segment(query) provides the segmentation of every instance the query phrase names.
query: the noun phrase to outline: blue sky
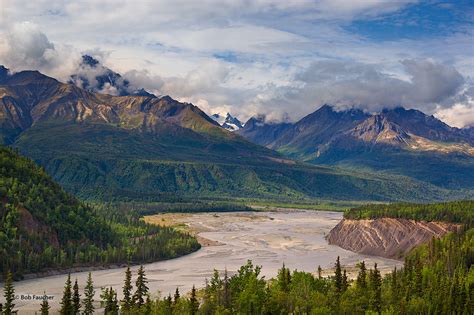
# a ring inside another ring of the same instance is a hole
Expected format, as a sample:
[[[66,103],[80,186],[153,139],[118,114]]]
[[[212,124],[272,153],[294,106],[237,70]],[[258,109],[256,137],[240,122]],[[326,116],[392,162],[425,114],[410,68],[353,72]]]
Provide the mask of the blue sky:
[[[441,38],[461,32],[472,30],[474,23],[474,1],[427,1],[419,3],[408,5],[400,10],[386,15],[371,19],[354,21],[346,27],[347,30],[361,35],[371,40],[378,41],[390,41],[404,39],[417,40],[421,40]]]
[[[158,94],[168,94],[182,101],[192,102],[211,114],[217,112],[224,114],[228,111],[244,119],[256,114],[266,114],[269,120],[298,119],[328,102],[339,108],[360,107],[368,111],[377,111],[385,107],[403,106],[422,110],[458,127],[474,124],[474,41],[474,1],[461,1],[303,0],[284,1],[278,0],[213,0],[193,1],[183,0],[137,1],[115,0],[52,1],[0,0],[0,62],[15,71],[34,68],[65,81],[77,69],[81,54],[90,53],[105,65],[124,74],[132,83]]]

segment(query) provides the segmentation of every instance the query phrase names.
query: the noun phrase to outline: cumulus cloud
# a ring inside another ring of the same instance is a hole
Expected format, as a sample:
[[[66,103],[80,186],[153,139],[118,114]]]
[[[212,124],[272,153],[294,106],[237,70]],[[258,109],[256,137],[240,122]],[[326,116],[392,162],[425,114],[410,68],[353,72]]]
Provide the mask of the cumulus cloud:
[[[448,124],[452,126],[460,128],[467,127],[474,127],[474,97],[467,94],[463,94],[463,101],[446,108],[441,108],[437,110],[434,116]]]
[[[3,38],[2,44],[0,46],[0,63],[9,67],[14,71],[36,69],[54,75],[61,78],[65,78],[71,71],[77,61],[77,57],[68,46],[55,46],[41,30],[38,25],[30,22],[22,22],[20,23],[15,23],[5,31],[0,33]]]
[[[432,113],[436,110],[449,107],[453,104],[449,100],[457,96],[464,85],[465,81],[463,77],[454,67],[438,63],[431,60],[402,60],[400,63],[404,72],[400,75],[386,72],[382,66],[355,62],[330,60],[316,62],[296,76],[295,82],[299,82],[300,86],[294,85],[286,88],[285,92],[275,99],[266,100],[260,107],[275,106],[281,113],[290,112],[293,119],[300,117],[308,112],[308,107],[317,108],[324,104],[330,104],[339,109],[346,109],[350,107],[357,107],[370,112],[376,112],[386,108],[401,106],[409,108],[416,108],[428,113]]]
[[[111,86],[100,84],[94,79],[104,73],[106,67],[122,74],[124,79],[130,82],[129,88],[135,90],[142,88],[157,95],[167,94],[178,100],[195,103],[210,114],[230,112],[243,120],[257,114],[265,114],[270,119],[298,119],[325,103],[332,103],[339,107],[358,106],[370,111],[376,111],[383,107],[403,106],[420,109],[432,114],[445,110],[443,119],[452,121],[463,106],[469,108],[466,97],[460,92],[469,76],[474,76],[472,53],[472,28],[452,29],[452,35],[442,37],[436,36],[413,40],[403,37],[388,41],[371,40],[348,26],[354,21],[384,21],[386,14],[402,15],[416,0],[391,1],[377,0],[322,0],[318,1],[306,0],[287,1],[273,0],[205,0],[197,2],[192,0],[164,0],[155,2],[116,0],[92,1],[0,0],[0,62],[16,71],[24,69],[36,69],[67,82],[71,73],[85,77],[92,85],[98,84],[105,93],[120,93]],[[84,52],[98,58],[105,67],[94,69],[80,66],[81,56]]]

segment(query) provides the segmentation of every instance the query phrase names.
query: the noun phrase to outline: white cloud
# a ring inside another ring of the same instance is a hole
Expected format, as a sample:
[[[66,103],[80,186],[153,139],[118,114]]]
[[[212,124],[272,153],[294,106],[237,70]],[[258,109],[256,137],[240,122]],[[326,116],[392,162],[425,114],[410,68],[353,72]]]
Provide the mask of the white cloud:
[[[283,89],[277,97],[264,100],[255,104],[260,113],[265,113],[265,108],[271,106],[274,114],[279,114],[281,118],[289,112],[291,119],[297,119],[310,112],[309,107],[313,110],[325,104],[331,104],[340,109],[346,109],[354,106],[370,112],[376,112],[386,108],[401,106],[408,108],[416,108],[430,114],[445,108],[449,108],[464,86],[465,81],[463,77],[454,67],[438,63],[431,60],[404,60],[400,62],[405,71],[401,78],[386,72],[382,66],[355,62],[327,60],[314,63],[304,71],[296,76],[295,82],[300,81],[300,85],[289,86]]]
[[[68,77],[77,62],[79,55],[73,52],[72,48],[62,45],[54,45],[40,29],[38,25],[30,22],[13,23],[8,29],[0,33],[3,40],[0,45],[0,63],[10,67],[13,71],[28,70],[39,70],[57,77],[63,79]]]
[[[468,97],[464,103],[457,103],[452,106],[448,108],[442,108],[437,111],[434,116],[448,124],[455,127],[461,128],[463,127],[474,126],[474,98]]]
[[[123,74],[135,88],[143,88],[157,94],[168,94],[175,98],[205,107],[209,113],[229,111],[243,119],[255,114],[264,113],[276,120],[290,113],[293,119],[311,112],[324,100],[340,104],[359,104],[368,110],[398,104],[422,109],[434,114],[437,107],[444,109],[459,103],[455,96],[463,78],[474,75],[474,65],[472,57],[472,30],[453,31],[452,35],[434,39],[374,41],[343,28],[355,20],[379,19],[409,6],[418,1],[352,0],[297,0],[293,1],[273,0],[171,0],[147,1],[106,0],[102,1],[0,0],[0,62],[16,70],[35,68],[65,81],[71,73],[77,73],[81,53],[88,52],[96,57],[100,55],[104,65]],[[331,76],[332,66],[339,77]],[[322,69],[314,69],[317,63]],[[23,39],[16,43],[13,38]]]

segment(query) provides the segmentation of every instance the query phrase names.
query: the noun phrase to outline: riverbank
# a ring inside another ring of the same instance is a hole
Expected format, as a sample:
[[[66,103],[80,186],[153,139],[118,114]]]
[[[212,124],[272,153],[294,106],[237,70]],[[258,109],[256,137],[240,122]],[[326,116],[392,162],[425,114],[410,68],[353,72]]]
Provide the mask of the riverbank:
[[[259,212],[181,214],[173,218],[183,228],[195,229],[198,235],[219,245],[208,244],[196,252],[174,259],[151,263],[144,265],[149,282],[148,285],[153,296],[173,294],[177,286],[182,293],[188,292],[194,284],[198,289],[204,286],[206,277],[209,280],[215,267],[221,274],[227,269],[230,276],[250,259],[257,265],[262,265],[262,275],[267,278],[274,277],[284,262],[288,268],[316,273],[319,265],[324,270],[323,275],[332,274],[335,260],[339,256],[343,265],[349,271],[349,276],[353,275],[354,266],[361,260],[365,260],[368,266],[372,266],[376,262],[384,273],[402,265],[399,261],[357,254],[327,243],[325,237],[329,232],[342,218],[342,213],[310,210],[306,211],[295,211]],[[16,294],[46,294],[56,296],[50,304],[53,310],[59,308],[66,275],[54,275],[46,277],[15,282]],[[120,300],[125,268],[117,268],[92,271],[97,301],[102,287],[111,287],[118,290]],[[16,308],[25,313],[39,310],[40,303],[35,301],[18,301]],[[71,273],[73,281],[77,278],[82,292],[89,271]],[[138,266],[131,267],[134,282]]]

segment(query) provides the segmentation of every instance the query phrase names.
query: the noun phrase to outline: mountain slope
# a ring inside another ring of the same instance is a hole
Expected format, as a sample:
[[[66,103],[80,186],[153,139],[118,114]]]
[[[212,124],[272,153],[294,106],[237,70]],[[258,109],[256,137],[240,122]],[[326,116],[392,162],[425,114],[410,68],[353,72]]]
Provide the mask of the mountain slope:
[[[25,273],[44,271],[49,268],[65,268],[86,265],[100,265],[115,263],[154,261],[165,258],[172,258],[195,250],[199,248],[196,240],[187,235],[181,234],[173,230],[155,227],[151,229],[128,214],[123,216],[123,223],[98,215],[98,210],[84,204],[66,192],[49,177],[44,170],[35,165],[33,161],[20,156],[12,150],[0,146],[0,279],[9,270],[20,276]],[[147,236],[146,241],[130,243],[130,239]],[[144,255],[146,247],[148,252]]]
[[[474,139],[468,131],[450,127],[433,117],[416,110],[408,110],[398,108],[371,115],[358,110],[336,111],[331,106],[325,105],[315,112],[292,124],[248,124],[237,132],[252,141],[276,150],[290,157],[313,163],[344,166],[358,169],[362,168],[404,175],[442,187],[453,189],[474,189]]]
[[[247,141],[242,137],[223,128],[194,105],[178,102],[169,97],[127,96],[114,96],[90,92],[71,84],[64,84],[34,71],[25,71],[14,74],[2,74],[0,86],[0,131],[4,142],[13,146],[42,165],[67,190],[85,198],[149,200],[157,200],[174,194],[216,198],[245,197],[298,198],[316,197],[345,199],[410,200],[420,198],[424,200],[454,198],[460,194],[402,177],[373,175],[366,172],[346,171],[329,167],[318,167],[292,161],[284,158],[276,152]]]

